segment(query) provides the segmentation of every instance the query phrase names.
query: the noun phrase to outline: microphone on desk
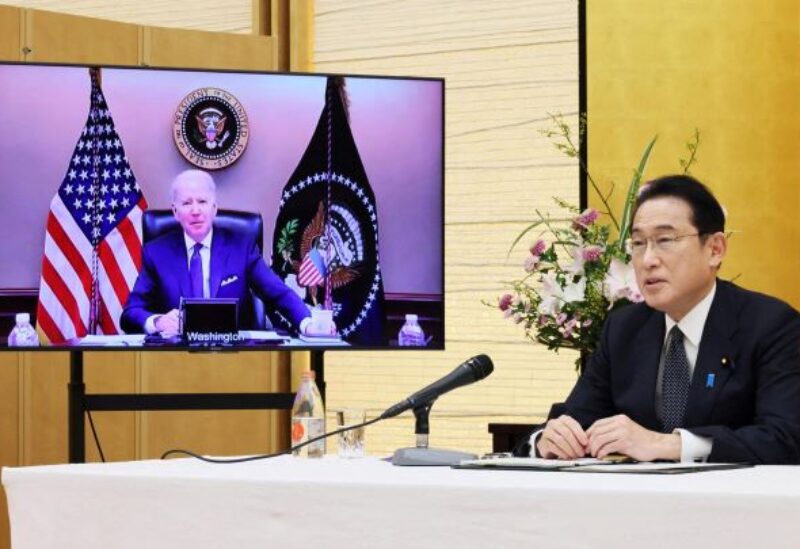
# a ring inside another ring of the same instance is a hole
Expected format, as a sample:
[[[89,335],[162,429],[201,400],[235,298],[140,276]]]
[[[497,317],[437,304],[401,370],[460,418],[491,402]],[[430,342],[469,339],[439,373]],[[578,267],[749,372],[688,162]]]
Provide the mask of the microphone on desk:
[[[401,448],[395,451],[391,461],[393,465],[408,466],[442,466],[456,464],[464,460],[477,459],[476,455],[461,451],[433,448],[428,448],[429,430],[429,415],[433,402],[441,395],[451,390],[483,379],[493,372],[494,367],[490,358],[485,355],[477,355],[464,362],[447,375],[387,409],[378,419],[392,418],[412,408],[416,419],[415,428],[416,446]]]
[[[387,419],[398,415],[408,410],[429,404],[443,394],[457,388],[483,379],[489,376],[494,368],[492,361],[487,355],[482,354],[473,357],[464,362],[447,375],[413,394],[402,401],[392,406],[381,414],[380,419]]]
[[[161,460],[173,454],[188,455],[207,462],[216,463],[236,463],[270,458],[291,453],[295,450],[321,439],[340,433],[367,426],[382,420],[396,416],[412,408],[417,419],[417,447],[398,449],[391,460],[394,465],[451,465],[465,459],[477,459],[476,455],[450,450],[427,448],[428,424],[428,414],[433,401],[441,395],[454,389],[483,379],[493,372],[494,367],[490,358],[485,355],[477,355],[464,362],[447,375],[387,409],[379,416],[359,424],[345,426],[339,429],[309,439],[297,445],[275,453],[237,458],[209,458],[190,451],[179,449],[170,450],[161,455]]]

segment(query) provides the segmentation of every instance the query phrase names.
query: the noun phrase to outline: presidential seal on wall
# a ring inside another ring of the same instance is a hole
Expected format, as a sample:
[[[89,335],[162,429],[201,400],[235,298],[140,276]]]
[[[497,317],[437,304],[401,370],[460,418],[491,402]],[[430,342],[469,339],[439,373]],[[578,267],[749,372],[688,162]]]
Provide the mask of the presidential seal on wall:
[[[222,169],[232,164],[243,154],[249,140],[249,128],[247,114],[238,99],[228,92],[217,88],[200,88],[186,95],[180,103],[174,116],[173,127],[173,137],[179,152],[190,163],[200,168],[210,170]]]

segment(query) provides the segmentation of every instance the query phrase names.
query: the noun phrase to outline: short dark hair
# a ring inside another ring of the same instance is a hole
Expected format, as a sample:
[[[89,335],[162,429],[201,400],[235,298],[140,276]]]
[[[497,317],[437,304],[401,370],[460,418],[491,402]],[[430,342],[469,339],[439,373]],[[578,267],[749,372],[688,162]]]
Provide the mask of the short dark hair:
[[[698,180],[688,175],[670,175],[655,179],[643,186],[636,200],[631,218],[631,224],[639,208],[648,200],[664,197],[672,197],[682,200],[688,204],[692,212],[690,221],[700,234],[704,236],[718,232],[724,232],[725,226],[725,217],[721,206],[709,189]]]

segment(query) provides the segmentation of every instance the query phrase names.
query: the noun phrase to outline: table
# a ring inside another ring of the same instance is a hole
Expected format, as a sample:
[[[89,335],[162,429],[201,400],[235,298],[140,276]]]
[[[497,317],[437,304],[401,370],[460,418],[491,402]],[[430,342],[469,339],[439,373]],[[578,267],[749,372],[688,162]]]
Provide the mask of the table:
[[[794,523],[800,506],[800,467],[774,466],[669,476],[514,471],[480,471],[439,468],[396,467],[375,458],[341,460],[333,456],[314,461],[284,456],[273,460],[233,465],[213,465],[190,459],[100,464],[60,465],[2,469],[2,479],[8,499],[13,548],[64,547],[96,548],[265,547],[615,547],[796,547],[800,536]]]

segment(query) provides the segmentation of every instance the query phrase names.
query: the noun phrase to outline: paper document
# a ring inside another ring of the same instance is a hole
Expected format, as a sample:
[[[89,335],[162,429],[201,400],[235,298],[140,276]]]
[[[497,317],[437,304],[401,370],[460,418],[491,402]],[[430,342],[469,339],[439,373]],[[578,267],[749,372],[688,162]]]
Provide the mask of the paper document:
[[[507,470],[603,473],[654,474],[675,474],[740,468],[752,466],[748,464],[726,463],[701,463],[655,462],[622,463],[617,460],[586,458],[571,460],[546,459],[530,457],[492,457],[482,459],[462,461],[452,468],[465,469]]]
[[[610,467],[592,465],[588,465],[575,470],[574,472],[615,473],[642,474],[675,474],[695,472],[734,469],[750,467],[753,465],[738,463],[701,463],[679,462],[639,462],[635,463],[615,464]]]
[[[291,339],[286,335],[281,335],[274,331],[258,330],[240,330],[239,335],[246,339],[256,341],[283,341]]]
[[[80,345],[85,346],[142,346],[144,342],[145,334],[121,334],[119,335],[87,335],[80,340]]]
[[[474,460],[465,460],[460,462],[459,466],[473,468],[515,468],[528,469],[557,470],[572,467],[582,467],[591,465],[600,466],[608,466],[610,462],[595,458],[582,458],[570,460],[547,459],[532,457],[491,457]]]
[[[301,334],[299,337],[299,340],[305,343],[316,344],[343,344],[348,345],[338,336],[317,336],[305,335]]]

